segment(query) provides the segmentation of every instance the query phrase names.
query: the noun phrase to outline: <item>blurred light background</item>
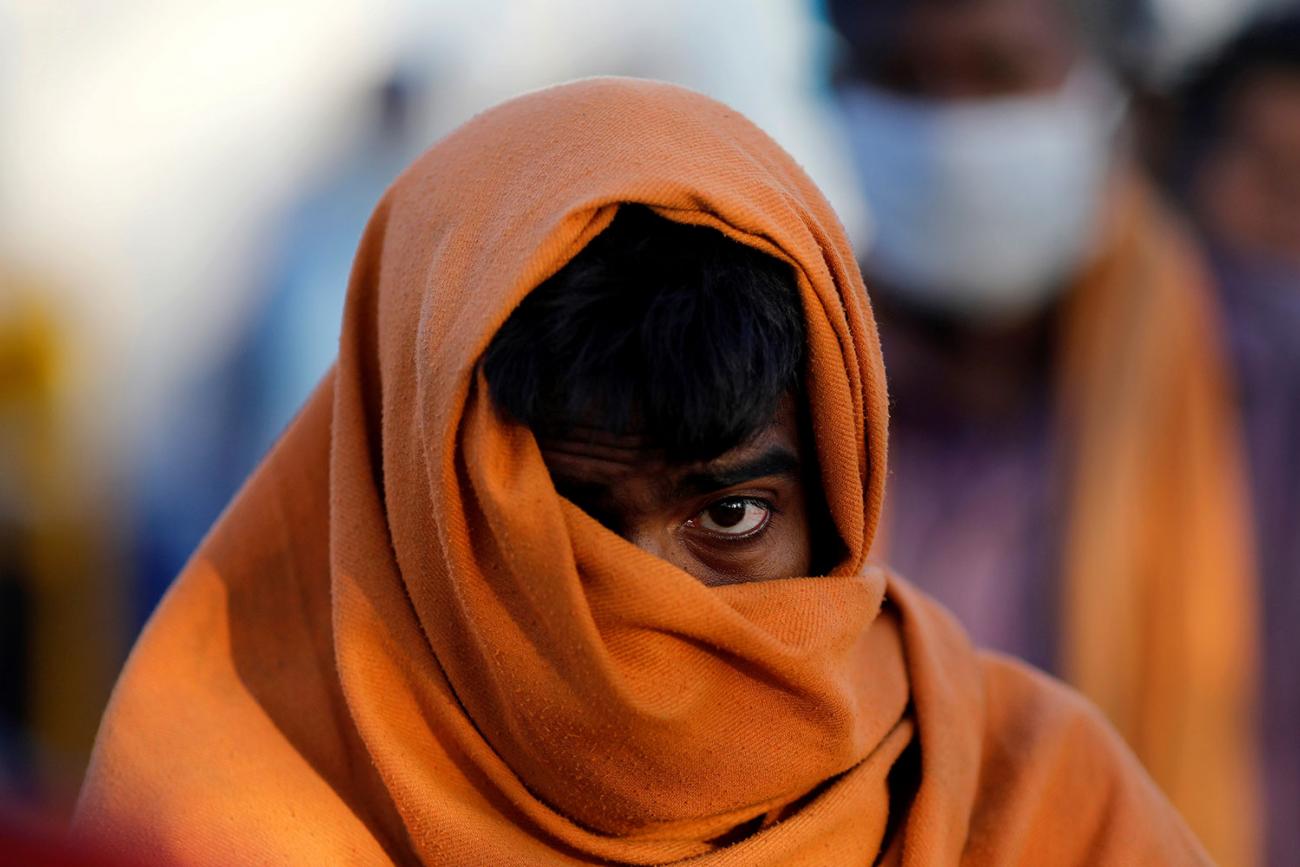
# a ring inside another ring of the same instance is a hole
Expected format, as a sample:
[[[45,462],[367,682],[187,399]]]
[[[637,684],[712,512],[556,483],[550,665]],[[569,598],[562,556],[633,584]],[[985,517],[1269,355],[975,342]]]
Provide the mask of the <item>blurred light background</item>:
[[[827,193],[867,262],[881,229],[836,83],[857,49],[830,8],[855,5],[797,0],[669,0],[652,4],[610,0],[330,0],[224,0],[9,0],[0,4],[0,563],[0,801],[58,817],[70,811],[98,719],[129,645],[175,573],[333,358],[351,254],[374,203],[403,166],[441,135],[495,101],[553,83],[596,73],[674,80],[710,94],[749,115],[795,155]],[[1145,0],[1109,4],[1100,32],[1116,88],[1128,88],[1125,147],[1145,159],[1187,224],[1199,223],[1177,156],[1181,88],[1245,26],[1282,3],[1259,0]],[[1268,540],[1300,535],[1298,516],[1284,510]],[[1278,797],[1300,810],[1299,772]],[[863,14],[904,5],[900,0],[861,0]],[[1284,558],[1274,581],[1299,582],[1294,561]],[[990,0],[1027,15],[1033,0]],[[1294,294],[1300,265],[1280,278]],[[1300,342],[1297,330],[1271,339]]]

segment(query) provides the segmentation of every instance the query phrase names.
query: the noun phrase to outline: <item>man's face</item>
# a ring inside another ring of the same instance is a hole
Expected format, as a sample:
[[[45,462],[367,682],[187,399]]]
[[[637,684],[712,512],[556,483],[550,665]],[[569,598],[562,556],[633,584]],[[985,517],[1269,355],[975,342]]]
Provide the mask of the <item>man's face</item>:
[[[561,437],[541,440],[541,450],[558,492],[628,541],[691,574],[708,586],[811,575],[815,559],[810,504],[809,465],[794,400],[786,397],[770,424],[739,446],[704,463],[672,463],[637,436],[615,435],[592,429],[576,429]]]
[[[1286,261],[1300,268],[1300,77],[1290,72],[1260,72],[1245,82],[1228,108],[1225,134],[1200,167],[1194,189],[1198,207],[1213,234],[1240,252]]]
[[[849,73],[879,87],[918,98],[939,101],[973,100],[1026,95],[1054,91],[1063,84],[1078,55],[1077,35],[1058,0],[903,0],[897,3],[878,0],[861,7],[848,0],[832,5],[832,14],[851,55]]]

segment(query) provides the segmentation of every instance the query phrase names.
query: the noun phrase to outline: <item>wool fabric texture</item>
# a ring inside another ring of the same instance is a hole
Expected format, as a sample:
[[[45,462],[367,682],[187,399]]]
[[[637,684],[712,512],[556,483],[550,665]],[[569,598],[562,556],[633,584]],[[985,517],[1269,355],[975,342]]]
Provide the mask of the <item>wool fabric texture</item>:
[[[852,250],[829,206],[798,166],[757,128],[723,105],[669,84],[600,78],[536,92],[483,113],[439,143],[400,177],[375,210],[356,257],[336,366],[194,556],[143,633],[106,713],[78,811],[80,827],[180,863],[665,864],[731,865],[1205,863],[1203,851],[1103,719],[1070,691],[1010,661],[976,655],[949,617],[906,584],[866,561],[886,482],[887,397],[876,331]],[[847,553],[829,575],[711,588],[610,532],[556,493],[532,434],[494,409],[478,365],[489,340],[519,301],[602,230],[624,202],[644,203],[666,218],[712,227],[791,264],[804,305],[808,339],[806,390],[826,501]]]

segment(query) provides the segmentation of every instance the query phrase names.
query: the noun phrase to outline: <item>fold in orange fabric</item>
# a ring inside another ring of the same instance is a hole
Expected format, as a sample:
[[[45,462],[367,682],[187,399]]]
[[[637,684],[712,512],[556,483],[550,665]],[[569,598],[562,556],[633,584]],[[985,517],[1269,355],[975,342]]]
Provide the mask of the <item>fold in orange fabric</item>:
[[[852,250],[828,205],[797,165],[752,124],[720,104],[670,85],[604,78],[540,91],[487,111],[439,143],[396,181],[371,219],[354,266],[337,365],[195,555],[142,635],[106,713],[79,809],[80,827],[181,863],[663,864],[731,865],[1205,863],[1200,847],[1102,718],[1073,693],[1012,662],[978,656],[948,617],[906,584],[865,562],[886,481],[886,389],[875,328]],[[622,202],[639,202],[674,220],[707,225],[792,264],[804,304],[809,344],[805,381],[826,498],[848,555],[829,575],[711,588],[613,534],[556,494],[531,433],[496,413],[477,367],[482,350],[517,303],[607,225]]]

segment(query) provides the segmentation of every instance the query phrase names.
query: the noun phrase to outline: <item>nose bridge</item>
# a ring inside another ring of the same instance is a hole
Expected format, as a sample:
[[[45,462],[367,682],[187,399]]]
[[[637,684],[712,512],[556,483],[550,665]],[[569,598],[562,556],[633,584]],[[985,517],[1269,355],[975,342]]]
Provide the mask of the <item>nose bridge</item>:
[[[626,523],[622,529],[621,535],[628,541],[647,552],[664,559],[670,544],[669,534],[665,528],[656,526],[656,522],[643,519],[635,519]]]
[[[642,550],[685,570],[688,566],[684,552],[676,542],[671,530],[662,520],[642,519],[629,522],[622,529],[621,536]]]

